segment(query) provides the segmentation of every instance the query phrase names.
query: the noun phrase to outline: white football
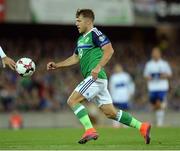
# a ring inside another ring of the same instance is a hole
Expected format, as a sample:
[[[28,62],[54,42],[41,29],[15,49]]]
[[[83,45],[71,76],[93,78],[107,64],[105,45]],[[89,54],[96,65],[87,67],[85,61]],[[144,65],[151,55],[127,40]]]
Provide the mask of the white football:
[[[33,59],[27,58],[23,58],[19,59],[16,63],[16,71],[17,71],[19,75],[24,76],[22,77],[31,76],[35,71],[35,63],[31,60]]]

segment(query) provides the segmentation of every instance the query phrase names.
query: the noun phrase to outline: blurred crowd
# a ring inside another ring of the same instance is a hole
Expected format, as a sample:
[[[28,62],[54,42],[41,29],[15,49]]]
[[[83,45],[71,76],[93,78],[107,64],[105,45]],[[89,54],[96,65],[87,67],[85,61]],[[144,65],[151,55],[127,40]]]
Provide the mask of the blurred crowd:
[[[46,64],[50,61],[60,61],[71,55],[73,52],[76,44],[69,39],[54,38],[48,39],[40,39],[36,38],[26,39],[22,38],[12,39],[4,38],[0,39],[0,43],[4,49],[6,53],[10,56],[16,61],[22,57],[29,57],[33,59],[36,64],[36,71],[32,77],[28,77],[24,78],[19,76],[17,73],[7,69],[0,69],[0,112],[8,112],[13,110],[26,111],[56,111],[63,110],[67,108],[66,102],[68,97],[76,86],[83,78],[80,73],[79,67],[78,65],[68,68],[52,71],[50,72],[46,70]],[[146,84],[143,76],[143,72],[144,66],[147,60],[150,59],[150,54],[153,44],[134,43],[117,41],[115,42],[112,41],[115,52],[110,62],[106,67],[106,70],[109,76],[112,74],[112,70],[113,66],[117,63],[121,63],[126,71],[130,73],[136,85],[135,95],[132,103],[133,105],[133,109],[137,110],[144,109],[145,104],[148,105]],[[180,57],[178,47],[177,50],[171,51],[173,50],[166,49],[162,50],[165,58],[169,61],[173,71],[173,77],[170,82],[171,84],[171,88],[170,93],[168,97],[169,103],[169,108],[176,110],[180,110],[180,81],[179,77],[180,73],[179,63]]]

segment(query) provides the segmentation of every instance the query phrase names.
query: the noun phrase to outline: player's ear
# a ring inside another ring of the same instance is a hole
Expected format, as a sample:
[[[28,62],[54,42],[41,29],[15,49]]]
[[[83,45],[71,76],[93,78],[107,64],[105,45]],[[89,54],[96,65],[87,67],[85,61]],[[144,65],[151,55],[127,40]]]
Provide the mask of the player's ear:
[[[88,18],[87,19],[87,24],[90,25],[92,24],[92,20]]]

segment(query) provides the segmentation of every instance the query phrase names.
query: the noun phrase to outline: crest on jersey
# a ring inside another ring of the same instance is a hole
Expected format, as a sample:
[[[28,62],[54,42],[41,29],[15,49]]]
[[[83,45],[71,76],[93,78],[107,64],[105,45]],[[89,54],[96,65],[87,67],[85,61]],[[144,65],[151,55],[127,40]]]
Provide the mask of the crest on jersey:
[[[104,35],[100,35],[102,36],[99,36],[99,41],[103,42],[105,40],[105,36]]]

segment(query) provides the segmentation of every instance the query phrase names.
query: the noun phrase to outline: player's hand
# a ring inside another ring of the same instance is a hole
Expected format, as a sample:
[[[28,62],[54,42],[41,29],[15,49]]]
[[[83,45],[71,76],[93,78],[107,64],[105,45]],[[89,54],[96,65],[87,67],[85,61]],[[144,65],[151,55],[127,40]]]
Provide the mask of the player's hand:
[[[94,80],[95,78],[95,81],[98,77],[98,75],[101,70],[101,66],[99,65],[97,65],[91,72],[91,74]]]
[[[15,69],[16,64],[14,60],[6,56],[7,57],[2,58],[3,67],[5,68],[7,64],[12,70],[16,70]]]
[[[146,79],[148,81],[152,80],[153,78],[151,76],[147,76]]]
[[[161,79],[168,79],[169,76],[167,75],[169,74],[161,73],[160,76]]]
[[[47,70],[53,70],[57,68],[57,66],[55,62],[49,62],[47,65]]]

